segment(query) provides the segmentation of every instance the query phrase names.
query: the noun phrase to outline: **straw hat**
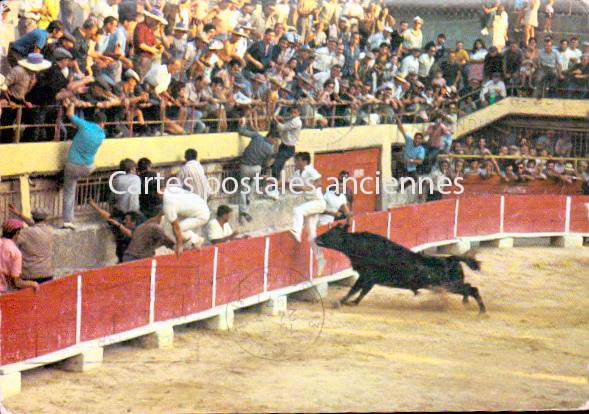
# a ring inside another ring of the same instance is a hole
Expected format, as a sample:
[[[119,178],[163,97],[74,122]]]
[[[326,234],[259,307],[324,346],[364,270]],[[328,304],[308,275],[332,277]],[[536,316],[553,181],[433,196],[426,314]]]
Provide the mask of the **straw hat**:
[[[132,69],[127,69],[124,73],[124,78],[127,79],[132,78],[136,80],[137,82],[141,82],[141,79],[137,72]]]
[[[231,30],[231,34],[235,34],[234,35],[246,38],[249,38],[249,36],[243,31],[244,29],[245,28],[237,27],[233,30]]]
[[[43,55],[39,53],[30,53],[26,59],[19,60],[18,63],[21,66],[29,70],[36,72],[45,70],[51,67],[51,62],[44,59]]]
[[[174,27],[174,31],[189,32],[190,30],[188,26],[184,23],[182,22],[178,22]]]
[[[162,11],[156,8],[153,8],[149,11],[145,10],[144,13],[145,16],[153,19],[158,21],[163,24],[166,25],[168,24],[167,20],[164,17]]]

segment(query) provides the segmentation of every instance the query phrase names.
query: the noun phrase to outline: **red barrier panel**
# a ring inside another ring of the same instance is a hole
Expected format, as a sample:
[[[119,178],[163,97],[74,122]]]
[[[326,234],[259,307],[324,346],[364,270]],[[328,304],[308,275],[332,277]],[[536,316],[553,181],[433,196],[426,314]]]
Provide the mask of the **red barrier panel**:
[[[387,229],[388,225],[388,211],[382,211],[380,212],[369,213],[354,217],[354,226],[355,232],[368,232],[380,235],[388,239]]]
[[[34,293],[32,289],[28,289],[0,296],[1,326],[0,333],[1,337],[0,346],[1,357],[0,362],[6,364],[20,361],[53,352],[75,344],[76,340],[76,326],[77,278],[69,277],[43,284],[38,292]]]
[[[109,267],[87,271],[83,274],[82,293],[82,316],[81,337],[83,341],[103,337],[149,324],[151,258]]]
[[[419,224],[417,221],[418,213],[418,205],[410,205],[412,206],[407,206],[390,209],[391,215],[391,235],[390,239],[395,242],[409,248],[415,247],[419,244],[417,241],[417,233],[415,230],[415,226]]]
[[[565,228],[566,204],[566,196],[549,195],[541,196],[532,196],[523,195],[519,196],[505,196],[504,225],[504,232],[509,233],[529,233],[552,232],[564,232]]]
[[[392,214],[391,227],[391,240],[410,248],[423,244],[452,239],[454,238],[455,204],[455,200],[443,200],[422,204],[390,209]]]
[[[276,289],[296,284],[310,279],[309,268],[310,270],[310,246],[305,234],[303,234],[303,243],[298,243],[289,232],[281,232],[270,235],[270,250],[268,268],[268,290]]]
[[[589,203],[589,196],[576,196],[572,198],[571,206],[570,227],[570,231],[572,232],[589,233],[589,213],[585,205]]]
[[[74,276],[60,279],[41,285],[41,289],[37,294],[37,356],[47,354],[70,346],[76,343],[77,290],[77,277]]]
[[[351,264],[348,258],[343,254],[337,251],[331,249],[321,248],[325,261],[325,265],[323,271],[323,275],[331,275],[342,271],[350,268]],[[337,223],[333,223],[328,225],[319,226],[317,232],[318,235],[325,233],[328,229],[334,227]],[[343,224],[344,222],[340,222]]]
[[[460,197],[459,202],[458,225],[457,229],[458,237],[483,235],[500,233],[501,209],[501,196],[497,195],[490,195],[483,197]]]
[[[36,341],[37,333],[36,312],[37,294],[30,289],[20,291],[8,294],[0,295],[1,327],[1,336],[0,345],[1,361],[2,365],[21,361],[32,358],[36,356]]]
[[[158,256],[156,268],[155,311],[154,320],[159,321],[175,318],[210,309],[212,305],[213,272],[214,258],[214,247],[210,246],[197,250],[185,251],[179,260],[175,255]]]
[[[264,268],[265,246],[265,237],[257,237],[248,239],[236,240],[229,243],[225,243],[218,245],[218,262],[216,282],[216,298],[215,305],[219,305],[242,299],[262,293],[264,289]]]

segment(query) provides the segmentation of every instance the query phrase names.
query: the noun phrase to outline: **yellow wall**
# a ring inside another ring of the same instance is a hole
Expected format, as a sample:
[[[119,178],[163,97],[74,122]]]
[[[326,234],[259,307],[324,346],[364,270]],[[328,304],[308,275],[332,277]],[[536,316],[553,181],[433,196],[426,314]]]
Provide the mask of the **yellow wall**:
[[[157,164],[183,160],[184,151],[190,147],[195,147],[199,152],[199,158],[203,160],[213,160],[239,157],[249,139],[233,133],[175,136],[117,139],[107,139],[97,154],[96,163],[97,168],[115,168],[121,159],[147,157]],[[378,125],[306,130],[302,130],[300,144],[297,149],[314,153],[357,148],[378,147],[382,149],[382,173],[384,177],[390,176],[391,144],[404,141],[395,125]],[[510,114],[533,115],[552,117],[572,117],[585,118],[589,109],[589,103],[585,101],[559,100],[544,100],[508,98],[492,106],[460,119],[457,128],[457,136],[462,136]],[[70,144],[66,142],[28,143],[0,145],[0,177],[36,173],[51,173],[61,170]],[[423,125],[406,125],[407,132],[411,134]]]

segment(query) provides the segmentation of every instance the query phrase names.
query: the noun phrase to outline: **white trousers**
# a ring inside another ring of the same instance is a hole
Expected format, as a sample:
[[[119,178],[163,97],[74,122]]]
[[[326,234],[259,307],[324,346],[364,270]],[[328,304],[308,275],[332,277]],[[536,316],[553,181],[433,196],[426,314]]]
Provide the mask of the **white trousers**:
[[[321,198],[322,199],[308,201],[296,207],[293,212],[293,223],[292,228],[295,233],[301,234],[305,223],[307,224],[307,228],[309,240],[313,240],[316,236],[316,231],[320,213],[324,212],[326,205],[325,199]]]
[[[196,245],[201,245],[204,239],[197,234],[204,225],[206,225],[210,218],[210,212],[208,208],[195,211],[192,216],[183,218],[178,217],[178,220],[182,236],[184,242],[190,242]],[[166,234],[173,240],[175,239],[172,223],[164,216],[162,223],[162,226]]]

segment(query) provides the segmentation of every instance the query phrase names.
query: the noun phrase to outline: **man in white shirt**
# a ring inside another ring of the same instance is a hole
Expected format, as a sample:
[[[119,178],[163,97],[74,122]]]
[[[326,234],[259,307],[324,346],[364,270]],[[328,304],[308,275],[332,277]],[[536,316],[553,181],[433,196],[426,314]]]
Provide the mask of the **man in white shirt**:
[[[329,38],[327,42],[327,46],[319,48],[315,51],[315,58],[312,65],[314,70],[318,72],[327,72],[335,65],[339,62],[337,50],[338,42],[336,38]]]
[[[400,69],[401,74],[405,76],[410,73],[415,73],[416,75],[419,71],[420,65],[420,55],[422,50],[415,48],[411,50],[411,54],[406,56],[402,61],[401,66],[401,71]]]
[[[105,18],[111,16],[119,20],[119,5],[121,2],[121,0],[102,0],[97,3],[92,10],[92,13],[96,18],[98,22],[98,26],[101,27]]]
[[[151,68],[144,77],[143,82],[152,85],[155,89],[156,94],[160,94],[164,92],[167,92],[172,79],[172,75],[180,71],[182,67],[182,62],[179,60],[172,59],[168,61],[167,65],[159,64],[153,64]]]
[[[339,176],[337,185],[331,184],[328,187],[324,195],[324,199],[326,203],[325,211],[319,216],[319,224],[322,225],[328,224],[340,219],[347,218],[350,214],[350,209],[348,203],[344,178],[348,176],[346,171],[343,171]]]
[[[302,121],[300,117],[300,108],[294,105],[290,110],[291,119],[284,123],[279,122],[279,118],[275,118],[276,122],[276,126],[281,140],[281,143],[272,168],[272,176],[278,180],[286,162],[295,155],[296,150],[295,147],[298,142],[302,125]]]
[[[231,218],[232,210],[228,205],[220,205],[217,210],[217,217],[209,222],[206,229],[206,237],[209,243],[214,244],[221,243],[238,238],[238,232],[233,230],[229,223]]]
[[[406,50],[415,49],[413,48],[421,49],[423,46],[423,34],[421,28],[424,22],[423,19],[417,16],[413,20],[414,26],[412,29],[408,29],[402,33],[403,41],[403,48]]]
[[[319,216],[326,208],[326,204],[320,186],[320,181],[321,175],[317,170],[312,167],[311,162],[310,154],[306,152],[300,152],[295,155],[295,172],[289,184],[289,186],[293,191],[304,195],[305,202],[294,209],[293,214],[293,224],[290,230],[291,233],[299,243],[301,243],[303,227],[306,221],[308,225],[309,234],[309,238],[312,239],[313,227],[316,227]]]
[[[303,227],[306,222],[307,226],[308,239],[311,243],[311,247],[319,262],[318,274],[321,274],[324,263],[320,248],[313,242],[316,237],[316,231],[320,213],[325,212],[326,204],[325,199],[323,198],[320,181],[321,175],[317,170],[312,167],[310,154],[307,152],[300,152],[295,155],[295,164],[296,170],[289,184],[289,188],[296,192],[303,193],[305,202],[294,208],[293,215],[293,222],[292,227],[289,231],[298,242],[301,243]]]
[[[342,66],[338,65],[334,65],[330,71],[316,73],[313,77],[315,81],[315,90],[322,90],[324,85],[327,80],[332,80],[334,83],[334,93],[339,96],[340,90],[340,82]]]
[[[178,174],[177,176],[185,189],[196,194],[206,202],[208,201],[208,197],[211,191],[208,180],[202,165],[198,160],[198,152],[194,149],[190,148],[185,151],[185,157],[186,163]]]
[[[568,40],[564,39],[560,41],[558,53],[559,51],[559,62],[561,66],[562,71],[567,71],[572,62],[571,61],[571,57],[573,61],[576,59],[576,55],[568,46]]]
[[[210,211],[205,201],[197,195],[183,189],[179,181],[176,177],[172,177],[162,191],[157,192],[163,200],[163,213],[162,226],[167,236],[176,241],[176,255],[180,257],[184,249],[184,243],[191,247],[200,247],[205,240],[197,234],[200,230],[210,219]]]
[[[432,45],[427,51],[427,53],[422,54],[419,59],[419,64],[418,75],[421,82],[426,83],[429,77],[430,77],[431,69],[435,63],[435,59],[436,47]]]
[[[570,39],[570,43],[569,50],[571,54],[571,57],[569,61],[569,65],[573,64],[574,63],[579,63],[581,59],[583,53],[582,52],[578,47],[579,43],[579,41],[577,37],[573,37]]]
[[[506,97],[506,90],[505,83],[501,79],[501,73],[492,73],[492,79],[486,82],[484,85],[480,95],[481,102],[492,103],[496,102],[501,99]]]

